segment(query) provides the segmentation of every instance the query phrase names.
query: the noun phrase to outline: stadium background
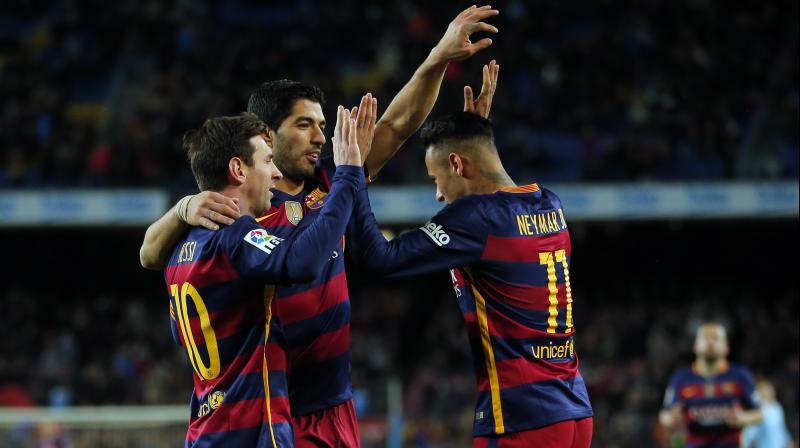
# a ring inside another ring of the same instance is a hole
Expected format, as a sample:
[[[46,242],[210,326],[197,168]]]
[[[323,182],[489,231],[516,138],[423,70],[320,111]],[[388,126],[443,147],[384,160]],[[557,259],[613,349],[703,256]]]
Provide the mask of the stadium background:
[[[495,4],[502,14],[491,22],[501,30],[490,50],[448,68],[434,115],[460,108],[463,84],[479,85],[480,66],[494,57],[503,66],[492,112],[502,159],[513,178],[593,194],[606,188],[613,194],[654,188],[655,197],[672,187],[688,185],[708,194],[702,207],[679,208],[657,201],[644,211],[617,206],[593,216],[584,204],[565,202],[574,244],[573,270],[578,351],[596,414],[595,447],[668,446],[655,420],[669,372],[691,361],[691,334],[699,321],[712,317],[729,325],[733,359],[776,384],[794,440],[798,438],[798,281],[796,276],[798,151],[798,14],[796,2],[628,1],[535,2],[518,0]],[[20,424],[21,405],[34,405],[76,415],[76,406],[179,405],[185,414],[191,379],[182,351],[171,342],[162,276],[138,267],[138,249],[146,225],[194,185],[179,143],[182,132],[210,116],[239,113],[252,89],[265,80],[285,77],[317,83],[327,93],[327,118],[337,104],[354,104],[362,92],[374,92],[383,110],[465,4],[450,2],[296,2],[16,1],[3,2],[0,29],[0,239],[7,260],[0,298],[4,317],[0,339],[0,446],[176,446],[186,428],[180,423],[148,429],[154,421],[123,425],[102,420],[114,411],[93,410],[83,422]],[[412,282],[384,282],[362,277],[356,268],[351,269],[353,377],[365,446],[468,447],[474,389],[466,338],[446,273]],[[383,171],[377,184],[390,194],[404,191],[423,211],[431,207],[434,187],[427,181],[419,142],[413,137]],[[399,232],[425,220],[415,215],[384,220],[388,230]],[[738,191],[757,192],[751,204],[737,209]],[[95,195],[108,195],[117,202],[108,206]],[[392,210],[394,196],[386,196],[384,210]],[[764,202],[782,205],[764,212]]]

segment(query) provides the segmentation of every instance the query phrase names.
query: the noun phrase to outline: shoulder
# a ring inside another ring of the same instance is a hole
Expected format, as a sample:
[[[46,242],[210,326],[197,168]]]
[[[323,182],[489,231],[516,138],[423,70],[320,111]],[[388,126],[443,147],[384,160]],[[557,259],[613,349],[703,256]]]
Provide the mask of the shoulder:
[[[747,368],[741,365],[730,363],[729,367],[731,375],[735,376],[742,379],[749,381],[753,381],[754,376],[751,371]]]
[[[489,197],[492,195],[470,195],[458,199],[450,204],[447,205],[432,218],[432,221],[441,220],[446,220],[451,223],[456,224],[462,222],[474,224],[476,219],[485,215],[486,205],[490,203]]]
[[[217,237],[224,246],[229,247],[236,245],[242,240],[247,238],[248,235],[252,233],[254,237],[262,233],[266,234],[266,231],[253,217],[244,215],[237,219],[233,224],[223,227],[217,231]]]
[[[670,383],[679,383],[684,382],[694,376],[693,370],[689,367],[682,367],[673,372],[670,378]]]

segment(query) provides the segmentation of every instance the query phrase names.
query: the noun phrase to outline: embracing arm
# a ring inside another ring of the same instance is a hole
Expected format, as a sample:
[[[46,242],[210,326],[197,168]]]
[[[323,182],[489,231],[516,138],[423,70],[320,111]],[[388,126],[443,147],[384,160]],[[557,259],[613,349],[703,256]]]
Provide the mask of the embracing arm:
[[[155,270],[164,268],[175,245],[186,229],[190,226],[202,226],[212,230],[219,230],[219,224],[231,225],[240,215],[237,201],[215,192],[207,191],[194,195],[184,197],[164,215],[148,227],[140,250],[140,263],[144,268]]]
[[[492,44],[492,39],[485,38],[473,43],[468,39],[473,33],[481,31],[497,33],[497,28],[481,21],[500,13],[487,5],[480,8],[473,6],[461,12],[449,25],[447,31],[409,81],[400,91],[391,102],[377,124],[372,147],[365,160],[370,175],[375,176],[392,157],[406,140],[417,131],[429,114],[435,104],[446,68],[449,62],[463,60]]]

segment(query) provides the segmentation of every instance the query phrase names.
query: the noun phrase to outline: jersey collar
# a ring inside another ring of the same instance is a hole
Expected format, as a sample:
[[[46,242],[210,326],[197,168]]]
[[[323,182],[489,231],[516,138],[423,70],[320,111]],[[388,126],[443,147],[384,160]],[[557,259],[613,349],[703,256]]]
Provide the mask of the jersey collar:
[[[534,183],[526,185],[511,187],[502,188],[498,190],[498,192],[521,193],[529,193],[536,192],[540,190],[538,184]]]

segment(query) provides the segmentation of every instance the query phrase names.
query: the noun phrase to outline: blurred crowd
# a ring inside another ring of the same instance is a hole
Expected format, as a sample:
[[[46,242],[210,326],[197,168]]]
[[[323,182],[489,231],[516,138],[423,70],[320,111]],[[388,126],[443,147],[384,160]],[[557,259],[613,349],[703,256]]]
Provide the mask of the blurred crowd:
[[[194,188],[180,143],[183,132],[200,124],[208,116],[240,113],[252,88],[269,79],[291,78],[319,84],[327,94],[329,119],[336,103],[354,104],[361,93],[374,92],[383,109],[433,47],[451,19],[466,5],[461,2],[393,2],[299,0],[291,2],[154,0],[105,2],[97,0],[8,0],[0,24],[0,187],[123,186],[162,186],[176,190]],[[502,155],[513,176],[523,180],[591,181],[656,179],[677,180],[798,177],[798,116],[797,1],[716,3],[707,0],[651,1],[576,0],[565,2],[510,0],[497,5],[502,15],[490,21],[501,29],[491,48],[473,59],[449,65],[435,114],[460,108],[463,84],[480,85],[480,66],[494,57],[502,66],[493,114]],[[382,172],[385,183],[411,183],[425,180],[417,139],[410,139],[404,152]]]

